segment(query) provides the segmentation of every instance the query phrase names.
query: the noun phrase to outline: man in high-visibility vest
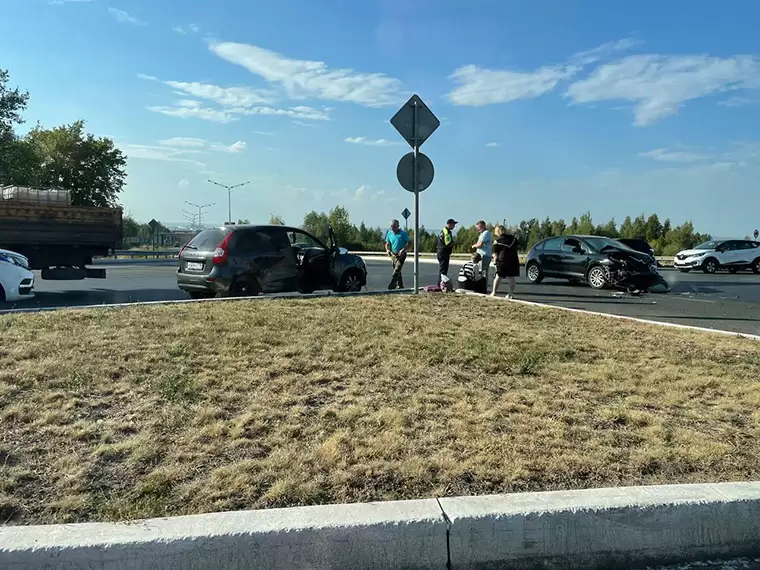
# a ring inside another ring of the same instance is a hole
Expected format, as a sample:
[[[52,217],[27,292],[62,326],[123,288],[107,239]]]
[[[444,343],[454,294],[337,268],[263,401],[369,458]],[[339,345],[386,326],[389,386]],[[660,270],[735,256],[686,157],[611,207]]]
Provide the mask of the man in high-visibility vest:
[[[451,218],[447,220],[446,224],[438,236],[437,245],[437,257],[439,264],[439,274],[442,276],[448,274],[450,259],[454,247],[453,236],[453,230],[458,222]]]

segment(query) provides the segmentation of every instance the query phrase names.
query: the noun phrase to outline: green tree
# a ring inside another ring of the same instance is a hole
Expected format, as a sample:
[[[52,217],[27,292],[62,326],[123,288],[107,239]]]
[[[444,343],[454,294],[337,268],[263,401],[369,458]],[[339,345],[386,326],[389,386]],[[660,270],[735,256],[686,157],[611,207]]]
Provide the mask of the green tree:
[[[124,216],[122,221],[123,225],[123,237],[127,238],[134,237],[138,237],[140,230],[140,224],[130,215]]]
[[[621,238],[631,239],[635,237],[634,234],[633,224],[630,216],[626,216],[623,223],[621,224],[619,233]]]
[[[642,239],[646,239],[646,232],[647,228],[646,219],[642,213],[633,220],[632,229],[633,234],[630,238]]]
[[[284,219],[278,215],[271,214],[270,217],[269,224],[274,225],[285,225]]]
[[[9,88],[9,74],[7,70],[0,69],[0,185],[8,184],[17,185],[25,184],[28,172],[36,162],[33,149],[14,134],[14,126],[23,123],[22,113],[26,108],[29,97],[28,92],[22,92],[17,88],[13,89]]]
[[[326,242],[330,234],[328,233],[329,221],[328,216],[324,213],[318,213],[315,211],[311,211],[305,215],[301,228],[312,234],[316,237]]]
[[[580,220],[577,225],[576,233],[583,235],[593,235],[595,230],[590,212],[586,212],[581,216]]]
[[[9,84],[9,72],[0,68],[0,138],[9,137],[13,137],[13,126],[24,122],[22,115],[23,111],[26,109],[29,98],[29,92],[21,92],[18,88],[10,89]]]
[[[653,213],[649,217],[646,222],[645,227],[645,239],[649,242],[654,242],[660,239],[661,235],[662,237],[663,226],[660,222],[657,214]]]
[[[239,218],[236,223],[238,225],[245,225],[250,224],[250,223],[249,219],[241,219]]]
[[[351,241],[352,237],[355,232],[351,224],[349,214],[346,208],[339,205],[330,210],[328,217],[329,222],[332,227],[337,243],[342,245],[347,244]]]
[[[32,185],[41,187],[66,189],[70,190],[73,204],[85,206],[115,206],[126,181],[126,159],[122,152],[115,147],[111,139],[104,137],[99,138],[84,132],[84,121],[79,120],[69,125],[65,125],[51,129],[44,129],[38,126],[31,130],[25,138],[33,146],[40,161],[39,169]]]

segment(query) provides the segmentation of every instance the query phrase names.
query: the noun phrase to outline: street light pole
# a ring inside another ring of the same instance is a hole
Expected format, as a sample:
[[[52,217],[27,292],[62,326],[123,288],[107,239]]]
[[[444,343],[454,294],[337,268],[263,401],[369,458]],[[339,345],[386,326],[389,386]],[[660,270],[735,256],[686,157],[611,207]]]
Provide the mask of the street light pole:
[[[234,185],[225,185],[217,182],[210,179],[207,181],[223,188],[227,189],[228,193],[228,223],[232,223],[231,206],[231,191],[239,187],[249,184],[249,181]]]
[[[203,209],[216,205],[214,203],[202,205],[199,205],[188,201],[184,201],[189,205],[194,207],[198,209],[198,213],[197,217],[198,223],[198,230],[202,230]]]

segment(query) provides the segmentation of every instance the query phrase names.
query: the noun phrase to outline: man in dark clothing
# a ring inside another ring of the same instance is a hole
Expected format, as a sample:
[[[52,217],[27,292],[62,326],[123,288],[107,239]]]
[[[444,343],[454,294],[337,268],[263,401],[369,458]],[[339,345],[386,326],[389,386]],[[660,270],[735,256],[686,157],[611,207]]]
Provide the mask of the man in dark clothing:
[[[439,234],[437,242],[437,257],[439,264],[439,274],[442,276],[448,274],[450,259],[454,247],[453,238],[453,230],[458,222],[450,217],[447,221],[445,226]]]

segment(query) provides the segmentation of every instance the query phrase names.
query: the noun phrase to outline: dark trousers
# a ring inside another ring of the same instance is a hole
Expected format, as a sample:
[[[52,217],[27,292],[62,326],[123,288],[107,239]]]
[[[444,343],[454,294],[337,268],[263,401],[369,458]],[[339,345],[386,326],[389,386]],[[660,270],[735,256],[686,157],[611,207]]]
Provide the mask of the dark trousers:
[[[451,251],[440,251],[437,253],[437,257],[439,264],[439,275],[448,275],[449,265],[450,263]]]

